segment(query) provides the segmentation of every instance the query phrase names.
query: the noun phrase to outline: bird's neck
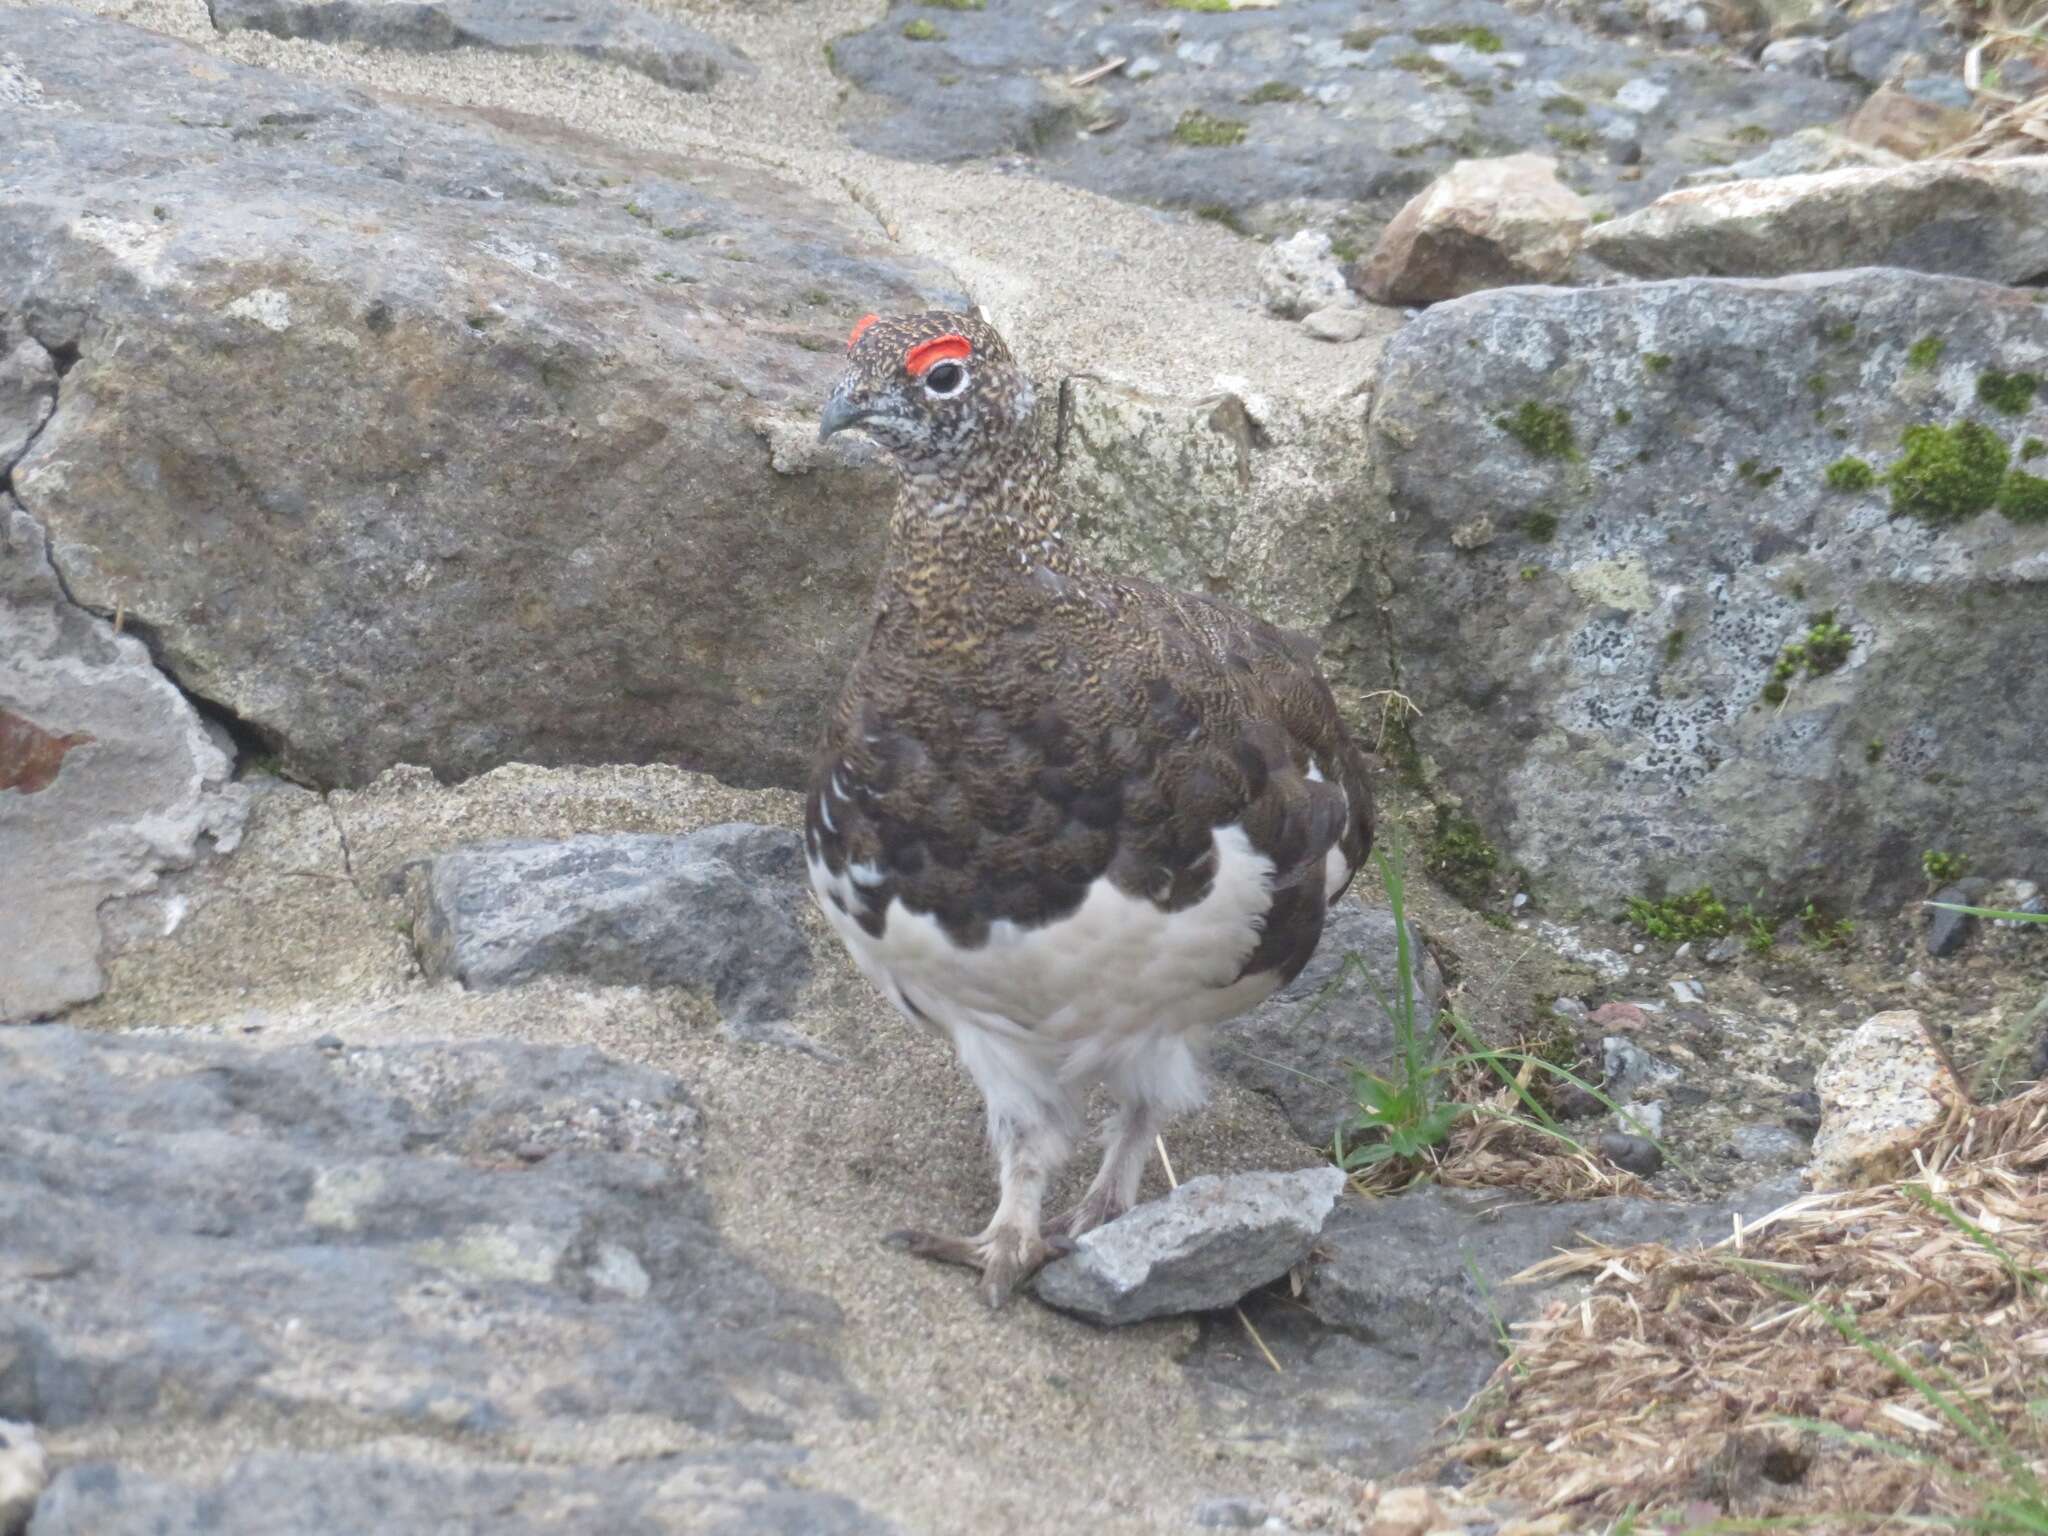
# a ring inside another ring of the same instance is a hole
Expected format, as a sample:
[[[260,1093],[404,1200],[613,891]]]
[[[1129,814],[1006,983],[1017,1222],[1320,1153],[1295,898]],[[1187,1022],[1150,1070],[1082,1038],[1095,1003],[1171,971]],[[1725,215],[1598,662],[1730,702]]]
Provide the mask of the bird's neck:
[[[878,624],[943,648],[972,648],[991,626],[1010,623],[1010,610],[1025,600],[1043,571],[1070,574],[1078,564],[1062,539],[1053,463],[1035,441],[1019,438],[944,474],[905,475],[892,519],[889,551],[878,594]]]

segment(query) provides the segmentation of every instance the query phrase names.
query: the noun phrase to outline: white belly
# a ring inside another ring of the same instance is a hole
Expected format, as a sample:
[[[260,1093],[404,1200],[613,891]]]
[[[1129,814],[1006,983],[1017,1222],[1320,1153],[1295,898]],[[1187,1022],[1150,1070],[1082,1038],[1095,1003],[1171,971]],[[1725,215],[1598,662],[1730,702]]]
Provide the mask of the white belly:
[[[1239,972],[1259,940],[1270,899],[1271,861],[1254,850],[1241,828],[1232,825],[1216,831],[1217,875],[1208,895],[1191,907],[1169,913],[1098,878],[1073,914],[1030,930],[999,920],[980,948],[956,946],[935,920],[892,899],[880,939],[872,936],[829,898],[835,891],[850,907],[857,902],[859,868],[835,877],[813,856],[809,872],[822,908],[866,976],[913,1020],[919,1014],[957,1038],[963,1030],[995,1032],[1062,1058],[1062,1077],[1082,1072],[1144,1038],[1180,1034],[1232,1018],[1262,1001],[1278,984],[1272,973],[1240,978]]]

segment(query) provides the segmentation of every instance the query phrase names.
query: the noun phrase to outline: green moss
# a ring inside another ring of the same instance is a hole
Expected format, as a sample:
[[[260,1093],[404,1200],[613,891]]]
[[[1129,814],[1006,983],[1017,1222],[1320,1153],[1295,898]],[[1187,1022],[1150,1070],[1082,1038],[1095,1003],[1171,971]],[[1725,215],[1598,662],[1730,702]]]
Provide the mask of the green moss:
[[[2019,415],[2028,408],[2040,384],[2039,376],[2029,372],[2010,374],[1995,370],[1988,370],[1978,376],[1977,395],[1980,401],[2006,415]]]
[[[1438,810],[1437,826],[1426,848],[1426,867],[1445,889],[1469,906],[1477,906],[1490,896],[1491,878],[1499,863],[1499,855],[1485,837],[1482,829],[1471,818],[1446,810]]]
[[[1495,424],[1514,438],[1532,455],[1539,458],[1570,459],[1576,457],[1575,438],[1569,418],[1562,409],[1527,399],[1512,413],[1495,417]]]
[[[1676,663],[1683,652],[1687,637],[1684,629],[1673,629],[1667,634],[1664,644],[1664,658],[1667,665]]]
[[[1349,264],[1359,260],[1364,251],[1356,240],[1341,236],[1333,236],[1330,243],[1331,253],[1341,262]]]
[[[1544,510],[1529,512],[1521,520],[1519,527],[1524,536],[1534,542],[1547,543],[1554,538],[1558,524],[1558,518],[1554,513]]]
[[[1343,47],[1348,50],[1363,52],[1368,50],[1378,41],[1389,34],[1386,28],[1366,26],[1352,29],[1343,34],[1341,40]]]
[[[1805,942],[1818,949],[1827,950],[1846,945],[1853,936],[1853,924],[1846,919],[1832,920],[1818,910],[1813,900],[1808,900],[1798,916]]]
[[[1520,578],[1524,581],[1534,581],[1542,575],[1542,568],[1534,565],[1526,565],[1520,568]]]
[[[1236,145],[1245,138],[1248,125],[1239,121],[1217,117],[1198,110],[1190,110],[1182,115],[1171,134],[1177,142],[1193,147],[1227,147]]]
[[[1169,8],[1185,11],[1204,13],[1222,13],[1230,11],[1232,7],[1230,0],[1167,0]]]
[[[1736,143],[1747,145],[1758,145],[1769,141],[1773,136],[1768,128],[1754,124],[1738,127],[1731,136]]]
[[[1854,340],[1857,328],[1854,322],[1844,321],[1829,326],[1823,333],[1824,339],[1831,344],[1842,345]]]
[[[1483,81],[1461,79],[1458,83],[1458,89],[1474,102],[1481,105],[1490,105],[1495,99],[1496,94],[1492,85]]]
[[[1478,25],[1463,26],[1427,26],[1414,29],[1411,34],[1419,43],[1440,45],[1463,44],[1480,53],[1493,54],[1501,52],[1504,47],[1503,41],[1493,29]]]
[[[919,42],[941,40],[943,35],[937,27],[927,19],[915,18],[902,26],[901,35],[908,40]]]
[[[1305,92],[1289,82],[1274,80],[1261,84],[1244,98],[1245,104],[1291,103],[1307,99]]]
[[[1939,361],[1945,349],[1945,341],[1938,336],[1926,335],[1911,345],[1906,356],[1907,368],[1917,371],[1925,371],[1933,368]]]
[[[1651,352],[1643,355],[1642,360],[1644,367],[1653,374],[1662,374],[1669,371],[1674,361],[1671,355],[1659,352]]]
[[[1595,145],[1595,136],[1591,129],[1575,124],[1553,123],[1545,125],[1545,136],[1561,148],[1583,152],[1589,150]]]
[[[1788,689],[1784,682],[1774,678],[1766,684],[1762,691],[1762,697],[1766,703],[1776,706],[1783,703],[1788,696]]]
[[[2008,472],[2001,485],[1997,502],[1998,510],[2013,522],[2023,524],[2048,523],[2048,478],[2033,475],[2015,468]]]
[[[1762,467],[1759,460],[1750,459],[1741,462],[1737,467],[1738,477],[1756,489],[1764,489],[1775,483],[1782,475],[1782,466]]]
[[[1704,886],[1693,892],[1657,901],[1641,898],[1628,898],[1626,918],[1648,937],[1673,943],[1725,935],[1730,929],[1731,921],[1723,903],[1715,897],[1710,888]]]
[[[1223,204],[1205,204],[1193,209],[1196,217],[1222,226],[1241,236],[1250,237],[1251,231],[1236,211]]]
[[[1870,489],[1877,480],[1872,466],[1858,457],[1844,457],[1830,464],[1825,471],[1825,483],[1829,489],[1844,492],[1860,492]]]
[[[1851,631],[1835,622],[1835,614],[1831,611],[1818,616],[1810,627],[1804,640],[1800,644],[1802,659],[1810,675],[1825,675],[1839,669],[1847,660],[1853,649],[1854,641]]]
[[[1830,386],[1827,377],[1822,374],[1815,374],[1808,377],[1806,384],[1808,391],[1817,396],[1824,396],[1828,391]]]
[[[1452,78],[1455,73],[1452,69],[1429,55],[1418,52],[1408,52],[1392,60],[1394,67],[1440,81]]]
[[[1948,884],[1962,877],[1968,868],[1968,860],[1963,856],[1943,851],[1928,850],[1923,852],[1921,861],[1925,875],[1931,884],[1938,886]]]
[[[920,4],[927,7],[963,12],[968,11],[981,11],[985,9],[987,0],[919,0]]]
[[[1628,407],[1618,407],[1614,413],[1613,420],[1617,426],[1627,426],[1633,421],[1633,412]]]
[[[2030,437],[2023,440],[2018,451],[2018,457],[2021,462],[2029,462],[2045,453],[2048,453],[2048,443],[2037,437]]]
[[[1865,746],[1865,758],[1867,763],[1875,765],[1883,758],[1886,749],[1885,744],[1882,738],[1873,737]]]
[[[1923,424],[1907,428],[1902,438],[1903,455],[1886,473],[1894,512],[1913,515],[1935,523],[1958,522],[1990,507],[1998,497],[2009,453],[2003,441],[1980,424],[1968,420],[1946,428]]]
[[[1544,101],[1541,108],[1544,111],[1572,117],[1583,117],[1588,112],[1585,103],[1577,97],[1569,95],[1556,95]]]

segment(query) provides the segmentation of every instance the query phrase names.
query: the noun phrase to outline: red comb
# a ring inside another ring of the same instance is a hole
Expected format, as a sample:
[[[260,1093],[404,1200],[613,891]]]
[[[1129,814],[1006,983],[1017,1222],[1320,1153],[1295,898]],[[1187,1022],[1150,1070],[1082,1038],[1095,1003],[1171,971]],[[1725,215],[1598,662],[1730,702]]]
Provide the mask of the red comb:
[[[972,347],[967,338],[957,333],[948,333],[913,346],[905,354],[904,363],[906,370],[914,376],[920,377],[942,360],[964,360],[971,355]]]
[[[860,318],[853,327],[848,342],[848,349],[851,350],[868,328],[877,322],[879,316],[874,313],[869,313]]]

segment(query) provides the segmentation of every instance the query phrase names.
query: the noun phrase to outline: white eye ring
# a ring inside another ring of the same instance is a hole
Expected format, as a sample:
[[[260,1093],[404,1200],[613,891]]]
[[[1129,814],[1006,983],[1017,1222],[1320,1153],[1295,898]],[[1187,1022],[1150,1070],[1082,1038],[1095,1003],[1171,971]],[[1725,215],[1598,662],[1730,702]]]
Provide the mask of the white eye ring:
[[[926,392],[935,398],[946,399],[957,397],[966,387],[969,381],[968,371],[964,365],[950,358],[934,364],[923,376],[923,382]],[[951,387],[940,387],[949,382]]]

